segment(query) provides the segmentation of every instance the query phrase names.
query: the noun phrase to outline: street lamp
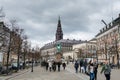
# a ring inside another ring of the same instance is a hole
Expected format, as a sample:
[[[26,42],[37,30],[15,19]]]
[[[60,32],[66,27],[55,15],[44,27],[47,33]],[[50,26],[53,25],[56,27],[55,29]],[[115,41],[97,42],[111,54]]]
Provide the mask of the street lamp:
[[[32,50],[32,65],[31,72],[33,72],[33,60],[34,48]]]
[[[98,62],[98,47],[96,50],[96,54],[97,64]]]

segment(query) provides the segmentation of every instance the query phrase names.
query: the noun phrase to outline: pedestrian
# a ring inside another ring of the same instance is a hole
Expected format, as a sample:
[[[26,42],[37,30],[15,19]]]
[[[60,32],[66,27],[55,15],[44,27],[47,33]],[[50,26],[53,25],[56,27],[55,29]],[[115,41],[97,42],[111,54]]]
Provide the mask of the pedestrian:
[[[87,60],[85,58],[84,65],[84,70],[86,74],[87,63]]]
[[[90,73],[90,80],[94,80],[94,68],[92,60],[91,59],[89,63],[90,67],[89,65]]]
[[[56,63],[58,64],[58,72],[60,72],[60,70],[61,62]]]
[[[110,64],[109,66],[107,59],[105,62],[105,63],[102,68],[101,73],[101,75],[103,71],[106,78],[106,80],[110,80],[111,70]]]
[[[50,61],[48,62],[49,66],[49,70],[51,73],[52,67],[52,61]]]
[[[80,72],[83,72],[83,68],[84,70],[83,65],[83,59],[81,59],[80,62]]]
[[[54,60],[52,67],[52,68],[55,73],[56,69],[56,64]]]
[[[94,73],[95,77],[94,80],[97,80],[97,76],[98,68],[98,64],[95,58],[94,63]]]
[[[45,62],[46,70],[47,72],[48,70],[49,65],[47,61]]]
[[[66,63],[64,61],[62,65],[64,70],[65,70],[66,66]]]
[[[83,60],[81,68],[81,72],[84,73],[85,73],[85,60]]]
[[[79,65],[77,61],[75,61],[74,67],[77,74],[78,72]]]

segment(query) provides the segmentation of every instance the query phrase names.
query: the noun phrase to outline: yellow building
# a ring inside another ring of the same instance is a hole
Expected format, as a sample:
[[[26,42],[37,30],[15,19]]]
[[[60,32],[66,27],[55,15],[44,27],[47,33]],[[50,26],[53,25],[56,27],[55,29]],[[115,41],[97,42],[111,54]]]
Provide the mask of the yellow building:
[[[85,41],[79,44],[77,44],[73,45],[74,57],[75,61],[76,60],[80,58],[97,58],[96,55],[97,57],[96,50],[96,39],[93,39],[89,41]]]

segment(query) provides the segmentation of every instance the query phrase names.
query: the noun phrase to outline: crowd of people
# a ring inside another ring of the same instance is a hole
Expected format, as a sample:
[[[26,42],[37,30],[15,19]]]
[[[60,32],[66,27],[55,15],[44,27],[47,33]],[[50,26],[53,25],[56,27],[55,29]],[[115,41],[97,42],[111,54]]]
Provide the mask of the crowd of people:
[[[88,61],[86,60],[88,59],[82,59],[78,61],[77,59],[74,63],[75,72],[78,73],[78,72],[88,75],[90,78],[90,80],[97,80],[98,66],[100,64],[98,64],[96,59]],[[50,71],[51,73],[51,71],[55,72],[56,71],[60,72],[61,71],[61,67],[62,67],[64,71],[66,67],[66,63],[61,61],[59,62],[53,61],[55,60],[49,61],[50,60],[46,61],[45,62],[45,67],[46,71]],[[105,61],[103,65],[100,73],[102,74],[104,71],[104,73],[106,80],[110,80],[111,68],[109,64],[108,65],[108,61]]]
[[[74,65],[75,71],[77,74],[78,72],[78,71],[82,73],[84,73],[88,75],[89,75],[90,79],[91,80],[97,80],[98,64],[96,60],[91,61],[93,60],[90,60],[89,62],[85,59],[81,59],[80,61],[75,61]],[[111,69],[109,63],[108,65],[108,61],[105,61],[103,67],[102,65],[101,75],[104,71],[104,74],[106,78],[106,80],[110,80]],[[79,69],[80,69],[80,70],[79,71]]]
[[[65,62],[61,62],[60,60],[60,62],[50,61],[45,61],[46,72],[47,71],[49,70],[50,72],[53,71],[55,72],[57,70],[59,73],[61,69],[61,65],[62,66],[64,71],[66,67],[66,63]]]

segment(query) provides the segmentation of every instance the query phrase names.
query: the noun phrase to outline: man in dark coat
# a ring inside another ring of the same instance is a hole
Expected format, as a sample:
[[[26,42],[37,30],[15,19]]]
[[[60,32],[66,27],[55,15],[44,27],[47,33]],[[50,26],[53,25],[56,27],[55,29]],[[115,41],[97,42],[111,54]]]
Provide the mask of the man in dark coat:
[[[78,73],[78,69],[79,65],[77,61],[76,60],[74,66],[76,73]]]
[[[49,65],[47,61],[45,62],[46,70],[47,72],[48,70]]]
[[[61,62],[59,62],[57,63],[58,67],[58,71],[60,72],[60,70]]]
[[[52,68],[55,73],[56,69],[56,64],[54,60],[52,67]]]

